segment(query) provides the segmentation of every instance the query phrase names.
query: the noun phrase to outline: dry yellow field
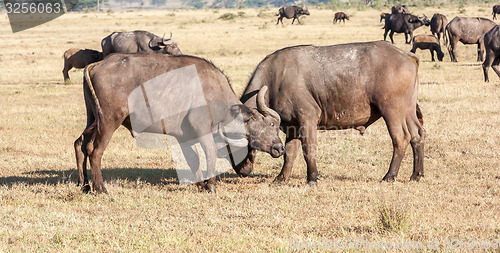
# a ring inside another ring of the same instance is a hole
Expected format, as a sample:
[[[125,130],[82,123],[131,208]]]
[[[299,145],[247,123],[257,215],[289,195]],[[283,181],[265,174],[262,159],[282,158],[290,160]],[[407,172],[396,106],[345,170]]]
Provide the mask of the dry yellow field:
[[[383,31],[379,18],[380,10],[345,10],[353,17],[343,25],[332,25],[334,11],[309,7],[311,15],[303,18],[303,25],[291,25],[289,19],[284,26],[276,25],[275,9],[144,11],[97,13],[70,13],[39,27],[12,34],[5,14],[0,17],[0,252],[67,251],[96,252],[234,252],[279,252],[310,247],[320,250],[345,248],[349,251],[382,251],[381,243],[392,252],[409,251],[452,251],[453,247],[489,248],[500,253],[500,130],[500,80],[491,70],[489,83],[483,83],[481,63],[476,62],[476,47],[459,44],[458,63],[451,63],[447,50],[443,62],[431,62],[429,52],[416,51],[421,61],[419,72],[419,103],[423,112],[427,134],[425,161],[425,177],[418,183],[408,182],[412,169],[412,155],[409,147],[396,183],[380,183],[388,168],[392,153],[392,145],[383,119],[369,127],[363,137],[355,130],[323,132],[319,134],[318,167],[321,177],[317,187],[305,186],[306,171],[303,159],[297,159],[290,183],[283,185],[270,184],[281,168],[282,159],[273,159],[267,154],[259,154],[253,174],[248,178],[238,178],[232,170],[220,176],[217,194],[199,193],[194,186],[178,186],[174,165],[167,151],[138,148],[126,128],[120,128],[115,134],[103,157],[103,174],[109,195],[82,194],[77,186],[73,142],[82,132],[86,121],[81,69],[69,71],[73,83],[65,86],[62,74],[64,50],[72,47],[100,49],[100,40],[114,31],[147,30],[159,35],[171,32],[183,53],[205,57],[222,69],[230,79],[237,95],[241,94],[254,68],[266,55],[286,46],[305,44],[325,45],[383,39]],[[436,11],[445,14],[450,21],[456,15],[492,17],[490,4],[467,6],[461,15],[457,5],[409,9],[418,14],[425,14],[430,18]],[[395,35],[395,45],[405,50],[412,48],[404,43],[404,35]],[[230,12],[237,16],[231,20],[218,19],[221,15]],[[416,29],[415,34],[430,34],[429,27]]]

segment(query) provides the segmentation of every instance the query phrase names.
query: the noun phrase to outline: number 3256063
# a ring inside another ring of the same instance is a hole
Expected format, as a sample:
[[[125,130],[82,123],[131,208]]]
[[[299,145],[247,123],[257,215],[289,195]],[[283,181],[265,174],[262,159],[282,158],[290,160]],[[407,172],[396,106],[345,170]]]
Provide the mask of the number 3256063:
[[[61,4],[59,3],[6,3],[5,5],[7,13],[10,14],[33,14],[38,13],[42,14],[59,13],[62,11]]]

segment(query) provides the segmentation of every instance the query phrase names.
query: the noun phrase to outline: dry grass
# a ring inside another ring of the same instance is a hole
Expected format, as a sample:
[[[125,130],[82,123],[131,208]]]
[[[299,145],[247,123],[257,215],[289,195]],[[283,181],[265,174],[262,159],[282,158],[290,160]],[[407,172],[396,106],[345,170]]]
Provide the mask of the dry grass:
[[[420,183],[407,183],[412,167],[411,148],[407,153],[397,183],[379,183],[387,170],[392,152],[391,142],[383,120],[370,127],[362,138],[356,131],[320,132],[319,167],[321,180],[316,188],[305,187],[305,163],[299,158],[288,185],[268,185],[281,169],[282,161],[260,153],[253,175],[241,180],[232,172],[222,174],[217,194],[198,193],[195,187],[179,187],[169,152],[148,150],[137,147],[127,131],[121,128],[115,134],[103,158],[104,176],[110,195],[83,195],[76,186],[75,160],[72,144],[85,125],[85,114],[81,83],[81,70],[70,71],[73,84],[64,86],[62,74],[62,55],[65,49],[75,47],[99,49],[100,40],[113,31],[143,29],[159,34],[172,32],[182,51],[210,59],[230,77],[237,93],[241,93],[253,69],[264,56],[282,47],[300,44],[324,45],[360,41],[381,40],[383,32],[378,17],[379,11],[346,10],[353,17],[343,25],[332,25],[333,11],[312,9],[302,25],[275,25],[274,10],[244,9],[245,15],[238,15],[239,10],[162,11],[67,14],[47,24],[16,34],[10,32],[5,15],[0,16],[0,118],[0,251],[84,251],[112,252],[123,251],[185,252],[202,251],[281,251],[290,249],[290,240],[313,242],[322,240],[347,241],[361,239],[373,242],[382,241],[429,241],[451,239],[498,239],[500,235],[500,130],[500,81],[491,70],[491,83],[484,84],[480,63],[475,62],[476,47],[459,45],[458,63],[450,63],[447,52],[444,62],[430,62],[429,52],[417,51],[421,61],[419,75],[421,83],[419,97],[427,131],[425,177]],[[456,6],[442,9],[411,9],[416,13],[445,13],[450,20],[460,12]],[[490,17],[490,6],[466,6],[464,15]],[[396,45],[408,51],[403,35],[396,35]],[[218,19],[224,12],[236,15],[232,20]],[[389,230],[381,224],[386,221],[396,226]],[[428,28],[419,28],[415,34],[429,33]]]

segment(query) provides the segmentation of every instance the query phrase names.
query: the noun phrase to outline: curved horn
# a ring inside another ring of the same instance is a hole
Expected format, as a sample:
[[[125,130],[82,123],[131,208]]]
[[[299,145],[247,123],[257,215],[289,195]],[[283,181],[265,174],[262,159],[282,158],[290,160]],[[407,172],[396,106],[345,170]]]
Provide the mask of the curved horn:
[[[267,106],[265,102],[265,95],[268,89],[268,87],[267,86],[263,86],[260,90],[257,95],[257,107],[260,112],[265,116],[270,116],[274,118],[278,121],[278,124],[280,124],[281,119],[278,113],[272,109]]]
[[[149,41],[148,46],[151,48],[155,47],[155,45],[152,46],[151,43],[154,39],[156,37],[154,37]]]
[[[162,38],[162,43],[166,45],[172,43],[171,38],[172,40],[172,33],[170,33],[170,38],[166,40],[164,39],[165,35],[165,32]]]
[[[227,143],[232,146],[239,147],[243,147],[248,146],[248,141],[246,138],[236,139],[230,139],[224,135],[223,129],[222,129],[220,124],[218,124],[218,133],[216,137],[219,137]]]

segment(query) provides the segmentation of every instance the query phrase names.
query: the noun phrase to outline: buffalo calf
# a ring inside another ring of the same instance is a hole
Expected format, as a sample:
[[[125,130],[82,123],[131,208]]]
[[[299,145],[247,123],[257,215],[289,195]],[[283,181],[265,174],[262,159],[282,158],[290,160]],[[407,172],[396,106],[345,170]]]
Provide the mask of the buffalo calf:
[[[73,68],[81,69],[92,63],[99,61],[103,59],[102,53],[95,50],[85,49],[72,48],[65,51],[63,56],[64,58],[64,66],[63,70],[64,82],[69,81],[70,78],[68,72]]]
[[[431,54],[431,57],[432,61],[435,61],[434,56],[434,52],[436,52],[439,61],[442,61],[444,55],[439,44],[439,40],[433,35],[418,35],[413,38],[413,47],[411,50],[412,53],[415,53],[417,48],[422,50],[426,49],[430,50]]]
[[[338,20],[339,24],[342,20],[345,23],[346,18],[348,20],[349,20],[349,16],[346,13],[342,12],[337,12],[336,14],[335,12],[333,23],[336,24]]]

